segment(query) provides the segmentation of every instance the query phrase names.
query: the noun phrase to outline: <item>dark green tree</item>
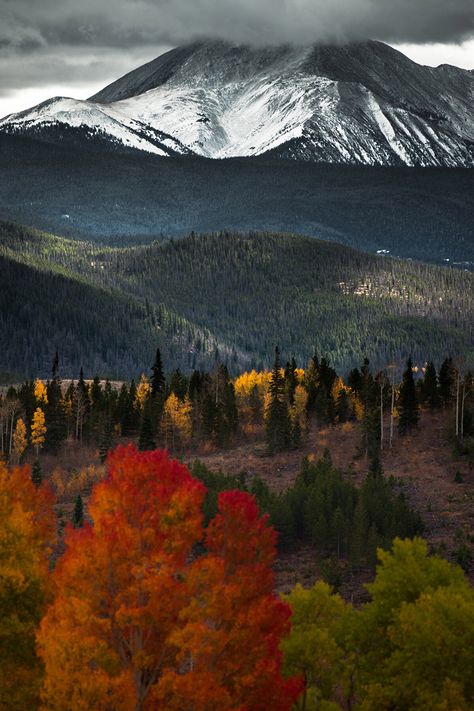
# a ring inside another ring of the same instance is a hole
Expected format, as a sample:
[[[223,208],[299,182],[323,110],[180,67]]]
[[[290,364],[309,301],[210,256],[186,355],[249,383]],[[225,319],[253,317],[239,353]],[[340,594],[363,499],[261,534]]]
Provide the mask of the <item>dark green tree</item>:
[[[154,435],[152,419],[151,404],[150,400],[148,399],[145,404],[142,415],[140,424],[140,428],[138,446],[139,450],[143,451],[146,450],[152,450],[156,449],[156,445]]]
[[[440,406],[441,402],[438,385],[438,379],[434,363],[431,361],[426,364],[424,377],[421,390],[424,403],[431,409],[434,409]]]
[[[101,425],[101,430],[99,442],[99,455],[101,463],[104,463],[107,457],[107,455],[113,444],[113,427],[114,427],[112,418],[109,413],[105,413]]]
[[[80,494],[76,497],[75,504],[73,514],[73,524],[75,528],[82,527],[84,522],[84,511],[83,502],[82,498]]]
[[[290,421],[287,403],[285,393],[285,381],[281,371],[279,347],[275,347],[275,358],[269,385],[269,391],[270,397],[266,420],[266,438],[268,451],[271,453],[283,450],[288,448],[291,442],[290,431]]]
[[[42,482],[42,471],[40,463],[38,460],[35,460],[32,467],[31,479],[32,481],[36,486],[40,486]]]
[[[305,374],[305,379],[304,383],[308,394],[308,412],[314,412],[316,398],[319,385],[319,361],[317,356],[315,353],[308,364]]]
[[[170,392],[175,393],[180,400],[184,400],[185,397],[188,391],[189,382],[185,375],[184,375],[178,367],[171,375],[169,388]]]
[[[161,353],[159,348],[157,348],[155,359],[154,363],[152,367],[152,375],[150,380],[152,397],[155,397],[159,395],[164,395],[166,388],[166,382],[164,374],[162,362]]]
[[[407,362],[405,371],[404,371],[397,404],[399,415],[398,429],[400,434],[404,435],[416,428],[419,421],[419,408],[415,382],[413,372],[413,366],[411,356]]]
[[[297,366],[296,361],[293,356],[291,360],[287,362],[284,375],[285,379],[285,388],[289,404],[292,405],[294,401],[294,395],[297,384],[297,373],[296,375]]]
[[[443,407],[447,407],[454,399],[456,386],[456,370],[452,358],[451,357],[444,359],[439,371],[439,393]]]
[[[47,404],[45,408],[45,415],[47,431],[45,441],[45,449],[52,451],[56,450],[61,444],[67,436],[67,430],[65,413],[63,403],[61,380],[59,376],[59,358],[57,350],[53,361],[52,372],[52,378],[47,385]]]

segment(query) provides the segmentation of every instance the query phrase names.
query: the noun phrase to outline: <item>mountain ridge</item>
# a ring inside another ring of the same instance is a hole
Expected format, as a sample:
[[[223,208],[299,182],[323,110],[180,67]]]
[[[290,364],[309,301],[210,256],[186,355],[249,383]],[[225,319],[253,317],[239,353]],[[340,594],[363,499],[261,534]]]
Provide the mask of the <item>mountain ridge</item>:
[[[0,122],[0,132],[40,135],[45,126],[82,126],[86,133],[98,127],[128,147],[164,155],[187,152],[211,158],[270,155],[306,161],[373,165],[474,166],[474,76],[472,72],[453,67],[427,67],[417,64],[395,49],[376,41],[339,45],[290,46],[258,48],[209,40],[176,48],[133,70],[83,102],[62,98],[4,118]]]
[[[0,286],[0,372],[44,373],[57,346],[56,334],[61,334],[62,357],[70,375],[76,375],[81,365],[98,368],[99,374],[135,376],[151,362],[157,345],[161,347],[169,368],[209,368],[218,361],[227,363],[230,369],[270,366],[275,342],[280,344],[284,359],[294,355],[302,365],[315,353],[327,355],[336,367],[348,370],[368,356],[376,368],[395,362],[401,366],[410,353],[421,366],[428,357],[438,361],[450,353],[465,357],[467,366],[474,364],[474,330],[470,315],[474,306],[474,274],[461,271],[367,254],[342,245],[289,234],[229,232],[188,236],[183,239],[126,248],[112,248],[68,240],[8,223],[0,223],[0,259],[3,271]]]

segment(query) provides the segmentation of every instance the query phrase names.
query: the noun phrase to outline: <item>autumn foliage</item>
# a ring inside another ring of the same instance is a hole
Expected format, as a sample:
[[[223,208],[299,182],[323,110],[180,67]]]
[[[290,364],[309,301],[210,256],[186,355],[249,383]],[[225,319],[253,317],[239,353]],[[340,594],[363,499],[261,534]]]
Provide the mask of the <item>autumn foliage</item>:
[[[39,652],[46,668],[42,707],[51,711],[70,708],[80,711],[145,711],[158,708],[167,710],[189,708],[195,711],[248,711],[289,709],[300,690],[299,681],[281,677],[280,639],[289,629],[289,607],[274,595],[271,567],[275,554],[275,534],[250,496],[241,492],[224,492],[219,498],[217,515],[204,531],[201,508],[206,489],[191,476],[187,468],[160,451],[138,453],[133,446],[117,448],[108,458],[108,479],[95,486],[88,510],[94,524],[66,532],[67,550],[54,572],[55,599],[43,620],[38,636]]]
[[[41,617],[47,599],[49,558],[55,538],[55,522],[52,509],[52,494],[44,484],[38,487],[32,484],[30,467],[14,467],[10,472],[0,463],[0,661],[0,708],[5,710],[36,708],[41,672],[35,652],[35,631]]]

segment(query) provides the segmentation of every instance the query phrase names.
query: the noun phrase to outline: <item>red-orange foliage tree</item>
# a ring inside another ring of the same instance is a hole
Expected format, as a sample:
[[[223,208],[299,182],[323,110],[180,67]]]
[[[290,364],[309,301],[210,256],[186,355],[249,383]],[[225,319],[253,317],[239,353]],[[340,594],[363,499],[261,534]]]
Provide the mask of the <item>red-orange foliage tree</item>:
[[[41,625],[38,648],[45,664],[44,707],[51,711],[73,708],[77,711],[139,711],[189,709],[195,711],[289,709],[300,688],[298,682],[281,678],[279,642],[289,625],[289,608],[272,594],[273,579],[270,566],[275,556],[275,535],[249,495],[236,492],[221,494],[218,514],[204,533],[201,506],[206,489],[192,478],[187,468],[158,451],[138,453],[133,446],[119,448],[108,457],[109,479],[95,487],[89,507],[94,525],[67,532],[67,550],[55,573],[56,596]],[[205,550],[198,555],[195,547],[204,541]]]

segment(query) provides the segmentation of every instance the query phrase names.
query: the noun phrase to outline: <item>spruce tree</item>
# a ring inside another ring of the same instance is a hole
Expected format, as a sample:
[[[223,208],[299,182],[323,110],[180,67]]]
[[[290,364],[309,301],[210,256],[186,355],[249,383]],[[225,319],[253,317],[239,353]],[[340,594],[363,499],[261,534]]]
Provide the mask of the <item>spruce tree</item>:
[[[162,395],[165,393],[166,383],[163,368],[160,349],[157,348],[155,359],[155,361],[152,367],[152,375],[150,380],[151,386],[151,393],[154,398],[158,395]]]
[[[52,368],[52,379],[47,385],[47,403],[45,410],[46,425],[47,429],[45,443],[45,448],[51,450],[56,450],[67,435],[66,419],[63,404],[61,381],[59,375],[59,358],[57,350],[56,352]]]
[[[113,440],[113,422],[111,416],[107,414],[103,418],[100,437],[99,444],[99,455],[101,463],[104,463],[107,457],[107,455],[112,446]]]
[[[151,410],[151,404],[149,400],[146,401],[141,419],[138,446],[139,450],[143,451],[156,449],[156,444],[154,438]]]
[[[296,372],[297,368],[296,362],[293,356],[291,361],[287,362],[284,375],[285,379],[285,387],[288,401],[291,406],[294,401],[294,394],[298,383],[297,378]]]
[[[425,372],[422,388],[422,392],[424,401],[428,406],[429,408],[434,409],[441,405],[438,387],[438,379],[435,367],[433,362],[427,362]]]
[[[269,391],[270,398],[268,408],[266,415],[266,436],[268,451],[272,453],[278,451],[289,448],[290,442],[290,422],[287,402],[285,395],[285,382],[281,372],[279,348],[275,348],[275,358],[270,380]]]
[[[122,436],[128,436],[136,434],[139,428],[139,412],[136,405],[137,389],[134,379],[132,379],[126,398],[125,409],[122,419],[121,426]]]
[[[170,384],[169,389],[171,393],[175,393],[180,400],[184,400],[187,394],[188,390],[189,383],[187,378],[178,367],[171,375],[170,380]]]
[[[75,504],[73,514],[73,523],[74,527],[78,528],[83,526],[84,520],[84,510],[82,498],[80,494],[76,497]]]
[[[398,402],[399,420],[398,427],[400,435],[404,435],[417,427],[419,419],[419,409],[417,397],[416,388],[413,372],[412,360],[410,356],[407,362],[403,376],[399,394]]]
[[[452,358],[450,357],[444,360],[439,371],[439,392],[443,406],[446,407],[453,401],[455,394],[456,370]]]
[[[40,486],[42,482],[42,471],[40,463],[38,460],[35,460],[32,467],[31,479],[32,481],[36,486]]]
[[[313,412],[314,410],[319,384],[319,361],[315,353],[309,362],[305,374],[305,386],[308,393],[308,412]]]
[[[88,432],[90,438],[96,442],[100,441],[101,431],[101,425],[103,417],[104,404],[104,400],[102,387],[99,376],[95,376],[90,387],[90,408]]]

